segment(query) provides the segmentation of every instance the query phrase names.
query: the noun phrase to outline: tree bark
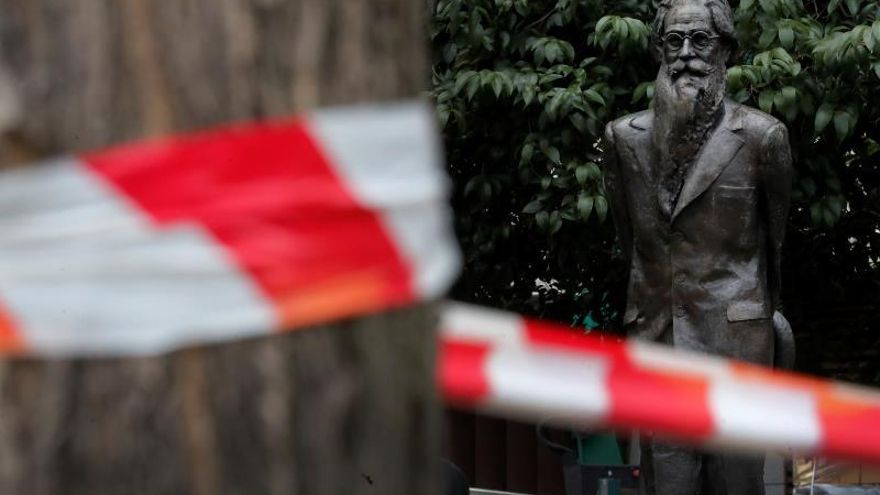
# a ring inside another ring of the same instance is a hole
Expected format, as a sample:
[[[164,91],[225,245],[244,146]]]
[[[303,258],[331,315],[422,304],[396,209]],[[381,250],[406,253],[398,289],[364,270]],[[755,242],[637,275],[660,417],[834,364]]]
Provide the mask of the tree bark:
[[[312,329],[247,341],[187,350],[163,357],[130,359],[7,360],[0,363],[0,493],[57,494],[360,494],[405,495],[437,493],[438,417],[433,381],[435,321],[431,303]],[[286,114],[323,105],[415,97],[425,88],[426,76],[425,3],[399,0],[0,0],[0,163],[5,167],[45,156],[106,146],[116,142],[200,128],[224,122]]]

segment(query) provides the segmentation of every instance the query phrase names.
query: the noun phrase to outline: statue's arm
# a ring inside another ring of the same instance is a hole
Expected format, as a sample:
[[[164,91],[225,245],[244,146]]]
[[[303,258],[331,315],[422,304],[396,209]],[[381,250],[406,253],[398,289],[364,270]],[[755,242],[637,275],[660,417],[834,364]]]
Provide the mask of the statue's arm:
[[[632,251],[632,232],[625,192],[622,186],[616,142],[612,125],[610,122],[606,127],[604,141],[602,145],[604,153],[604,185],[612,216],[623,252],[627,259],[631,259]]]
[[[763,166],[764,175],[763,180],[763,189],[766,208],[768,235],[768,287],[774,309],[778,307],[781,287],[781,254],[789,208],[792,182],[792,159],[786,126],[780,123],[772,127],[768,132],[762,144]]]

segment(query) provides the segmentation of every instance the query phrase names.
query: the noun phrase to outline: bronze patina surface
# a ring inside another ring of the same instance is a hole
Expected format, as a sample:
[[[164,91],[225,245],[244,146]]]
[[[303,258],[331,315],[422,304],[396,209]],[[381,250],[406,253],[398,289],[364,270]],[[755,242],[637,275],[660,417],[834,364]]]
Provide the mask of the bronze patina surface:
[[[622,249],[631,261],[624,326],[631,337],[667,343],[676,347],[768,365],[790,366],[793,353],[787,322],[778,311],[780,288],[780,261],[791,186],[791,158],[786,127],[772,116],[725,98],[726,69],[738,47],[731,9],[726,0],[668,0],[661,3],[653,27],[654,46],[661,65],[657,78],[653,109],[620,118],[606,126],[605,184]],[[762,495],[763,491],[763,460],[699,452],[646,439],[643,443],[642,470],[648,495]]]

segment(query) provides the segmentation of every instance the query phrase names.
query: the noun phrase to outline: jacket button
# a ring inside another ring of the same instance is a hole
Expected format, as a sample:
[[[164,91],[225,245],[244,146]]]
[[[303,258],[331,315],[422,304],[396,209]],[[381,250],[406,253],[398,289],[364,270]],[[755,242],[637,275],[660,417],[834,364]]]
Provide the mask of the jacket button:
[[[686,307],[683,305],[679,305],[675,307],[674,311],[674,315],[677,317],[682,318],[686,316],[687,314]]]

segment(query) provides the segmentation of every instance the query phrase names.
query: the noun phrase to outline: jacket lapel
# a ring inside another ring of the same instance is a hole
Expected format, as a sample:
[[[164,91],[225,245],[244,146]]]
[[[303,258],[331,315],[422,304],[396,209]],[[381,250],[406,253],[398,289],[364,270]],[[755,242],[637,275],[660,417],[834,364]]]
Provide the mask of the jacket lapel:
[[[741,117],[738,106],[726,104],[724,121],[713,132],[710,138],[703,146],[698,159],[692,166],[685,180],[677,202],[672,214],[672,222],[684,208],[708,189],[726,167],[734,158],[745,142],[736,132],[742,128]]]
[[[635,159],[638,165],[639,171],[646,184],[652,184],[656,181],[653,176],[654,162],[652,137],[653,117],[653,112],[645,112],[631,119],[629,123],[632,139],[625,140],[628,149]]]

